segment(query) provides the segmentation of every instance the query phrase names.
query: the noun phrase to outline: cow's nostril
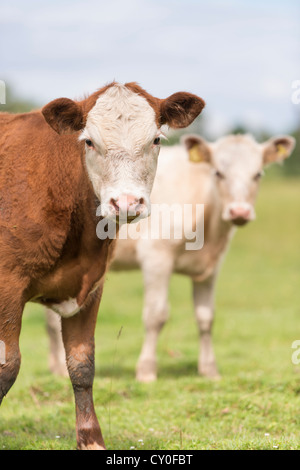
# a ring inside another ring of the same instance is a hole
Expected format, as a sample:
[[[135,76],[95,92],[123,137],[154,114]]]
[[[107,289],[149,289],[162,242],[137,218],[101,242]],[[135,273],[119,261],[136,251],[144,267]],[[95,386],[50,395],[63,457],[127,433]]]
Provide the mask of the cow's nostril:
[[[117,211],[119,210],[119,206],[117,200],[116,200],[112,198],[110,199],[110,203]]]
[[[145,202],[144,198],[140,198],[137,202],[138,202],[138,205],[144,205],[145,203]]]

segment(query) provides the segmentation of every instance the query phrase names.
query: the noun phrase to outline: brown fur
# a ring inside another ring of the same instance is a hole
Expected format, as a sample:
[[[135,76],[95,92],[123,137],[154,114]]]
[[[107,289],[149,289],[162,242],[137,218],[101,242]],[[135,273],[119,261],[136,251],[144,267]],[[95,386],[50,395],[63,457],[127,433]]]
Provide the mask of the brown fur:
[[[6,364],[0,367],[0,402],[15,380],[20,366],[20,356],[18,343],[21,325],[22,310],[26,302],[32,300],[47,305],[54,302],[58,303],[71,297],[76,298],[78,305],[83,307],[78,317],[82,323],[81,328],[76,331],[71,318],[67,323],[70,332],[65,342],[65,347],[71,349],[75,353],[77,349],[76,344],[83,345],[82,334],[86,329],[87,340],[84,347],[89,348],[93,341],[94,326],[95,321],[90,324],[86,321],[90,311],[97,312],[101,296],[89,295],[96,285],[103,279],[113,244],[111,240],[101,241],[96,236],[96,212],[97,202],[85,172],[83,162],[83,144],[77,142],[78,135],[59,135],[47,125],[40,112],[35,112],[24,115],[14,116],[9,115],[1,116],[0,157],[0,248],[1,252],[0,277],[1,286],[0,323],[0,339],[6,343]],[[103,446],[103,439],[94,413],[89,417],[91,427],[96,431],[89,438],[81,427],[85,428],[85,418],[77,413],[78,448],[86,448],[86,441],[92,446]],[[81,396],[87,396],[88,400],[84,402],[87,409],[93,409],[90,386],[82,385],[83,390],[74,390],[77,406],[80,410]],[[93,364],[90,358],[84,356],[78,370],[84,370],[84,363]],[[93,378],[93,366],[87,369],[90,383]],[[84,442],[79,441],[84,434]]]
[[[188,126],[201,112],[205,105],[204,101],[199,99],[196,95],[184,92],[179,92],[172,95],[166,99],[162,100],[160,112],[161,112],[161,125],[168,123],[170,127],[177,128],[183,128]]]

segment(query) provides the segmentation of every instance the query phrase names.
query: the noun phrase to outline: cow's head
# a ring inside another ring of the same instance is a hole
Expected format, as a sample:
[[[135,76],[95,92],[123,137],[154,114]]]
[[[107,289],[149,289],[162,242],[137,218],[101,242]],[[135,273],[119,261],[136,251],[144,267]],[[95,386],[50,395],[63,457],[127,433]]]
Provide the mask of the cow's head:
[[[222,203],[222,220],[229,221],[236,225],[244,225],[255,218],[255,211],[254,206],[259,186],[259,182],[263,174],[264,167],[275,162],[281,162],[289,156],[293,150],[295,145],[295,138],[288,136],[277,136],[261,144],[257,143],[251,135],[230,135],[222,138],[213,143],[209,143],[200,137],[193,135],[183,137],[183,142],[189,153],[190,160],[198,163],[205,162],[211,165],[214,179],[218,189]]]
[[[180,128],[187,127],[199,114],[204,106],[204,101],[200,98],[187,92],[178,92],[165,99],[160,99],[153,97],[135,83],[130,83],[123,85],[112,83],[83,101],[76,102],[66,98],[56,99],[44,107],[42,112],[49,125],[58,133],[80,132],[79,140],[85,142],[85,161],[88,174],[93,186],[94,191],[101,204],[101,216],[108,218],[115,218],[119,221],[129,221],[138,217],[147,217],[150,212],[150,195],[155,175],[158,155],[160,148],[161,126],[166,124],[173,128]]]

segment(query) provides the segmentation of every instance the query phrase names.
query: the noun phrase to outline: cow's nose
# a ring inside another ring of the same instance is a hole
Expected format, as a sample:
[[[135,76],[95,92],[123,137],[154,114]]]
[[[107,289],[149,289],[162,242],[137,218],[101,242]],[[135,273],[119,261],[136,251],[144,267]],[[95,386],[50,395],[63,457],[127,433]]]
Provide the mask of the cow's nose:
[[[137,217],[143,212],[145,204],[143,198],[138,198],[132,195],[120,195],[117,199],[111,198],[110,203],[114,208],[116,215],[122,218],[128,219],[132,220]]]
[[[237,207],[231,208],[230,209],[230,217],[232,221],[235,225],[243,225],[250,221],[251,216],[251,212],[250,208],[235,206]]]

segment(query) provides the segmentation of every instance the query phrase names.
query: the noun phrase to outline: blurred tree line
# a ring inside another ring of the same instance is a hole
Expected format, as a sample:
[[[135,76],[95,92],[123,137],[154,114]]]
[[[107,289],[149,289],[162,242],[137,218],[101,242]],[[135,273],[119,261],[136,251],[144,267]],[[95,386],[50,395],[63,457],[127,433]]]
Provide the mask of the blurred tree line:
[[[296,138],[296,147],[291,157],[287,159],[283,165],[274,165],[270,173],[273,175],[286,176],[296,176],[300,177],[300,126],[288,134]],[[187,133],[191,133],[200,135],[207,140],[210,141],[211,139],[208,132],[207,117],[201,114],[187,129],[176,131],[170,130],[167,134],[167,140],[161,141],[165,145],[171,145],[178,144],[182,135]],[[31,100],[27,100],[19,97],[14,93],[10,87],[6,87],[6,104],[0,106],[0,111],[18,113],[27,112],[39,107],[39,105]],[[263,130],[256,132],[251,132],[258,142],[263,142],[272,136]],[[250,133],[243,125],[237,125],[231,129],[226,133],[239,134]]]
[[[1,104],[0,107],[0,112],[22,113],[30,111],[39,107],[34,101],[25,99],[17,96],[11,88],[11,87],[6,85],[6,104]]]
[[[293,136],[296,140],[296,146],[291,156],[281,165],[273,165],[268,171],[269,176],[289,176],[300,177],[300,124],[299,127],[286,134]],[[187,129],[176,131],[170,130],[167,136],[167,140],[163,140],[163,145],[174,145],[179,143],[182,135],[190,133],[199,135],[209,141],[213,141],[208,131],[207,121],[207,117],[201,114]],[[225,134],[252,134],[257,141],[258,142],[264,142],[273,136],[264,130],[263,129],[258,132],[251,132],[242,125],[237,125],[230,129]]]

